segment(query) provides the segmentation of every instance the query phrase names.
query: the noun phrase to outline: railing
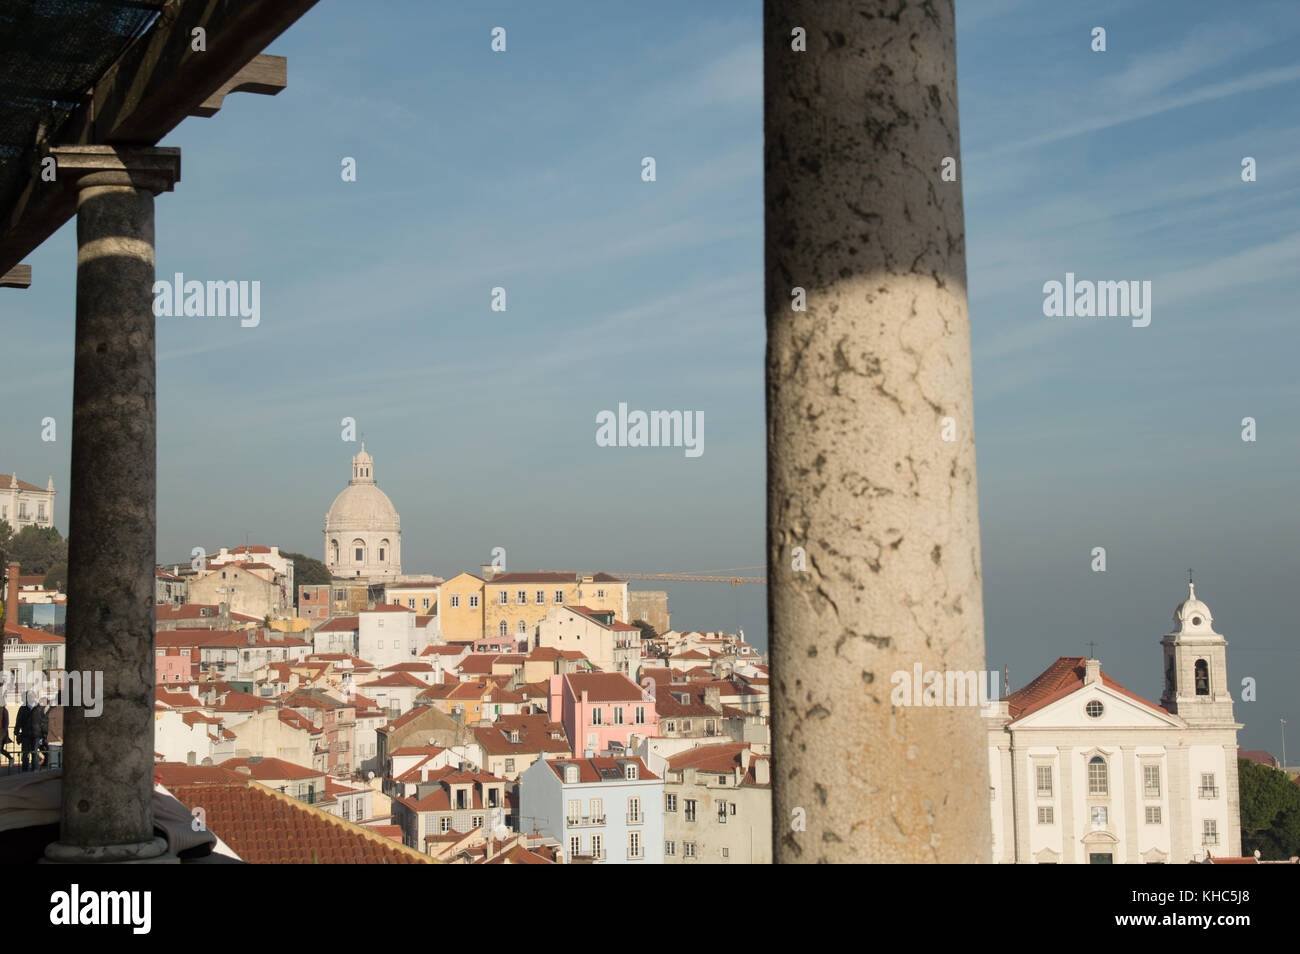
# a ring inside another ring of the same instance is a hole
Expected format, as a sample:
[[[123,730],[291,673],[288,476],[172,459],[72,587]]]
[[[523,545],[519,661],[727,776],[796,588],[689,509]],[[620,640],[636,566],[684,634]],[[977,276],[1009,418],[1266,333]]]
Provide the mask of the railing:
[[[568,827],[578,827],[603,826],[606,822],[606,816],[602,814],[597,816],[571,816],[566,819]]]
[[[1217,846],[1219,843],[1219,839],[1217,834],[1206,834],[1203,838],[1203,845],[1208,846]]]
[[[1199,796],[1202,798],[1208,798],[1210,799],[1217,798],[1219,793],[1217,786],[1203,786],[1199,788]]]

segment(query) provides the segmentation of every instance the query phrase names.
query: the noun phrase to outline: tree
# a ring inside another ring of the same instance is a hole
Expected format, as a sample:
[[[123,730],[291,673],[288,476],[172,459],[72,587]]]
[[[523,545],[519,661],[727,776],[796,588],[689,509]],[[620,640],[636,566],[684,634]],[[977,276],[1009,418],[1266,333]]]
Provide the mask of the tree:
[[[641,638],[643,641],[656,639],[658,634],[654,627],[647,621],[643,619],[632,620],[632,624],[641,629]]]
[[[294,575],[295,589],[292,597],[296,613],[298,605],[298,594],[297,587],[303,585],[329,585],[332,581],[332,575],[321,561],[302,554],[281,551],[281,556],[294,561]]]
[[[988,738],[978,707],[903,707],[891,705],[891,674],[914,669],[976,673],[985,669],[968,310],[966,292],[953,0],[907,3],[896,0],[766,0],[764,7],[764,143],[769,614],[772,658],[773,844],[777,863],[974,863],[990,861]]]
[[[67,566],[66,562],[61,562],[52,567],[45,575],[43,583],[44,587],[49,590],[55,590],[59,592],[66,592],[67,580]]]
[[[0,554],[5,553],[10,548],[13,538],[13,533],[12,528],[5,519],[0,519]]]
[[[20,563],[22,571],[26,574],[45,574],[53,567],[59,564],[66,564],[68,559],[68,545],[55,527],[25,526],[15,535],[8,547],[9,561]]]
[[[1259,849],[1262,860],[1285,860],[1300,853],[1300,787],[1286,772],[1245,759],[1239,759],[1239,790],[1243,853],[1249,855]]]

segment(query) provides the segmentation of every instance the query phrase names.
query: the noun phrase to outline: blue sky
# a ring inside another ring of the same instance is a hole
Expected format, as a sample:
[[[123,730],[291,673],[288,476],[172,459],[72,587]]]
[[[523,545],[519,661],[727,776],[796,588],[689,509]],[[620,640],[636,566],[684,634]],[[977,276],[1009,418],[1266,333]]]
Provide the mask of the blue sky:
[[[158,201],[158,277],[260,280],[263,318],[255,329],[228,318],[159,320],[159,558],[251,540],[321,555],[323,513],[347,479],[354,446],[340,442],[341,418],[355,417],[376,460],[376,477],[402,513],[404,568],[449,576],[506,547],[508,567],[700,572],[764,562],[761,14],[758,2],[650,5],[479,3],[469,9],[387,2],[376,17],[324,0],[267,51],[289,57],[289,87],[276,97],[233,94],[215,119],[188,119],[165,143],[183,148],[183,182]],[[958,4],[959,87],[989,664],[1022,685],[1061,654],[1083,654],[1094,639],[1105,670],[1137,693],[1159,697],[1160,645],[1191,568],[1229,646],[1234,696],[1244,675],[1258,678],[1260,701],[1237,704],[1244,745],[1274,748],[1300,671],[1290,596],[1297,564],[1295,319],[1300,248],[1300,68],[1294,61],[1300,13],[1292,3],[1155,2],[1070,5],[987,0]],[[75,236],[68,225],[32,256],[34,288],[0,293],[7,375],[0,382],[0,469],[60,490],[57,525],[67,529]],[[1070,271],[1080,278],[1152,281],[1152,322],[1044,318],[1042,285]],[[704,411],[706,453],[596,446],[595,415],[618,406]],[[679,584],[669,588],[678,627],[735,629],[766,644],[762,588]],[[507,28],[507,53],[489,50],[491,27]],[[1241,182],[1241,157],[1256,157],[1259,181]],[[1090,51],[1092,27],[1107,28],[1107,53]],[[39,440],[43,416],[59,421],[57,442]],[[492,287],[507,288],[508,311],[489,310]],[[358,182],[341,181],[342,157],[357,158]],[[656,157],[657,182],[641,181],[641,157]],[[1258,441],[1240,440],[1242,417],[1258,420]],[[1094,546],[1107,548],[1107,573],[1090,570]]]

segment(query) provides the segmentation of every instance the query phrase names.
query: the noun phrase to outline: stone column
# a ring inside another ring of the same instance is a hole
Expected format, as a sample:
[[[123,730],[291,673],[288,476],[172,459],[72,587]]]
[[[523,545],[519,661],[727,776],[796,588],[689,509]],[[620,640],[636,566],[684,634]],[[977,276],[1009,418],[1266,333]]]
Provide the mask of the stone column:
[[[67,636],[67,671],[102,674],[102,713],[90,718],[83,707],[68,707],[66,715],[60,840],[46,848],[47,861],[141,861],[165,858],[166,842],[154,836],[152,807],[154,735],[154,579],[156,528],[156,431],[154,279],[154,194],[170,190],[181,174],[179,148],[116,149],[105,145],[54,148],[59,182],[74,182],[78,191],[77,232],[78,245],[70,497]]]
[[[769,615],[773,664],[774,839],[777,862],[989,862],[988,739],[977,707],[893,705],[894,673],[984,670],[984,649],[961,184],[943,179],[945,167],[960,175],[953,1],[901,5],[894,0],[766,0],[764,10]]]

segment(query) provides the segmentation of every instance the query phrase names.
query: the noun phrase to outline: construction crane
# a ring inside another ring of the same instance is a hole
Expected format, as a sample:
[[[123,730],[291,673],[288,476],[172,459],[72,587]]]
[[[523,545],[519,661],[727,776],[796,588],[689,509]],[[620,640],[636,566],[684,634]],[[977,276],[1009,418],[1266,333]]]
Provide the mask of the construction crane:
[[[705,582],[728,583],[734,586],[740,586],[746,583],[767,584],[767,576],[754,576],[732,575],[744,571],[759,570],[766,571],[766,565],[757,565],[744,567],[695,572],[659,573],[615,573],[611,575],[627,580],[640,580],[670,582]]]

